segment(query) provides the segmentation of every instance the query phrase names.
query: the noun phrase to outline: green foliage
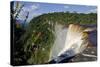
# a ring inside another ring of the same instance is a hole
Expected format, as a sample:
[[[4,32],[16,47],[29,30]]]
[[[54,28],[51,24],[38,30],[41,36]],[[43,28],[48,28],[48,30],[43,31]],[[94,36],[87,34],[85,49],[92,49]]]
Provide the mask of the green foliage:
[[[54,40],[54,32],[53,34],[54,31],[53,26],[54,28],[54,23],[52,24],[50,24],[41,17],[40,18],[36,18],[32,20],[29,24],[29,28],[28,26],[26,33],[23,37],[29,35],[30,34],[29,38],[27,40],[24,44],[24,50],[26,54],[30,52],[31,55],[30,56],[27,61],[28,64],[39,64],[48,62],[49,58],[49,56],[50,50],[53,44]],[[26,39],[25,37],[24,39]]]

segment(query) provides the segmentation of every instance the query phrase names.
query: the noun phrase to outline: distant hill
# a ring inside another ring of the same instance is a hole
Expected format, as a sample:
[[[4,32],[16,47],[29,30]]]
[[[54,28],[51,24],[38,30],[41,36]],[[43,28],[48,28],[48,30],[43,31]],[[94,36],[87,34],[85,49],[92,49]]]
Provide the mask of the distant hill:
[[[39,22],[46,22],[44,21],[49,22],[55,22],[53,23],[57,22],[61,24],[68,24],[72,23],[77,24],[96,24],[97,22],[97,14],[95,13],[83,14],[85,13],[79,13],[73,12],[75,13],[63,12],[56,12],[52,13],[44,14],[34,18],[30,21],[31,23],[34,22],[38,21]]]

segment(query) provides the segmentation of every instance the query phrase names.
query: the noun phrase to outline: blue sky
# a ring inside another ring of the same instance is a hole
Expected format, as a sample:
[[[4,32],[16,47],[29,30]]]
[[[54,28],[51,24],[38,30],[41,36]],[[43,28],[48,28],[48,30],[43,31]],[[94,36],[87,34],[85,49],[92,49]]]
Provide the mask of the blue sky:
[[[59,12],[64,12],[69,11],[70,12],[74,12],[74,11],[78,13],[96,13],[97,11],[97,7],[95,6],[79,5],[75,5],[67,4],[56,4],[46,3],[32,2],[23,2],[19,1],[19,2],[22,6],[23,3],[25,6],[24,5],[23,10],[20,14],[20,18],[19,19],[23,20],[23,18],[25,14],[25,12],[29,11],[29,16],[28,21],[30,21],[33,17],[46,13]]]

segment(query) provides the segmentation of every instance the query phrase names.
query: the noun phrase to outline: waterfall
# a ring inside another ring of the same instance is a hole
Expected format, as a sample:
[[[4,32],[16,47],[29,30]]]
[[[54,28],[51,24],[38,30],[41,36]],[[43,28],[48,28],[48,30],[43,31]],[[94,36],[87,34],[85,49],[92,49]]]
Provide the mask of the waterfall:
[[[85,28],[83,26],[74,24],[70,24],[68,28],[67,27],[65,28],[64,29],[62,25],[56,25],[55,28],[55,33],[56,39],[53,47],[51,51],[50,58],[49,60],[51,60],[57,57],[58,56],[59,56],[67,51],[73,50],[74,52],[75,53],[71,54],[71,56],[75,56],[76,54],[80,53],[85,49],[86,49],[87,46],[89,42],[88,39],[88,33],[86,32],[91,31],[95,29]]]
[[[55,27],[55,41],[53,46],[51,50],[50,59],[50,60],[58,56],[59,52],[62,51],[63,47],[64,49],[65,39],[66,41],[67,28],[63,28],[63,26],[59,24],[56,24]]]
[[[88,44],[88,35],[85,31],[84,33],[85,28],[81,27],[83,26],[72,24],[70,24],[68,30],[65,43],[63,50],[60,52],[59,51],[59,55],[57,56],[59,56],[66,51],[71,49],[74,50],[75,53],[73,54],[76,54],[82,52]]]

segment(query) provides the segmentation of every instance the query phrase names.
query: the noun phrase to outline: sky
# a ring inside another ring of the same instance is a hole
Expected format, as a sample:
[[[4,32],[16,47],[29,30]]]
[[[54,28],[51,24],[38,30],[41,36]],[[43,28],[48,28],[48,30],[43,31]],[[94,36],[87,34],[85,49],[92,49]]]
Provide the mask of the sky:
[[[26,14],[27,10],[29,12],[29,16],[28,21],[29,21],[33,18],[42,14],[47,13],[60,12],[67,12],[67,11],[71,12],[84,13],[97,13],[97,7],[95,6],[83,5],[79,5],[65,4],[57,4],[47,3],[33,2],[29,2],[19,1],[20,5],[24,4],[24,5],[23,9],[22,7],[23,11],[21,11],[19,19],[22,20],[24,20],[24,18]],[[15,3],[16,5],[16,0]]]

